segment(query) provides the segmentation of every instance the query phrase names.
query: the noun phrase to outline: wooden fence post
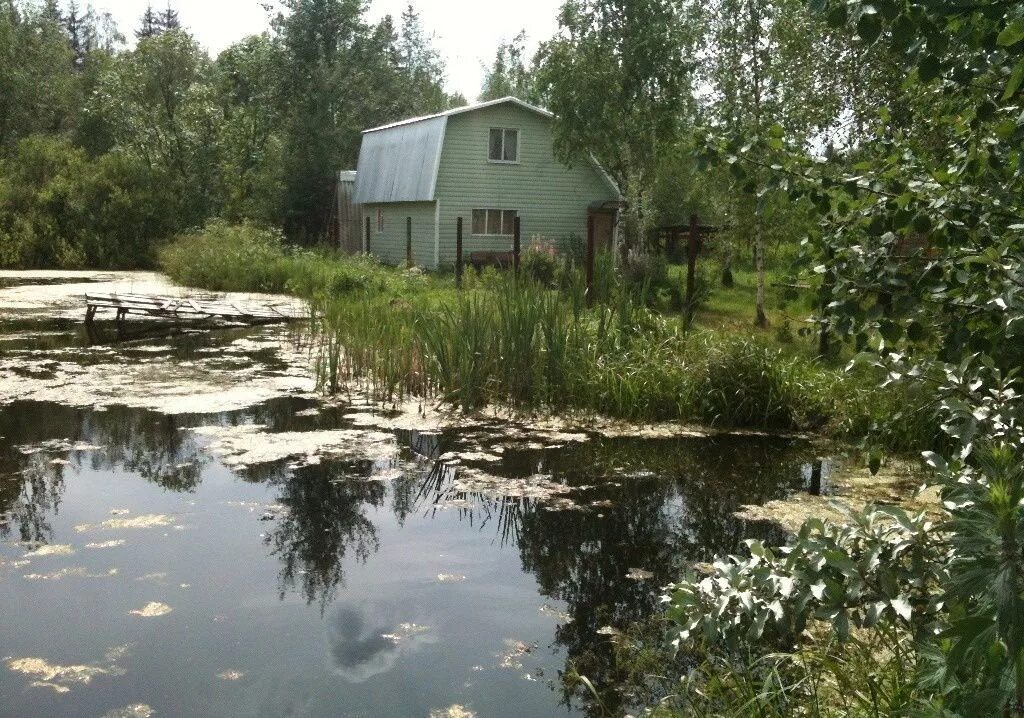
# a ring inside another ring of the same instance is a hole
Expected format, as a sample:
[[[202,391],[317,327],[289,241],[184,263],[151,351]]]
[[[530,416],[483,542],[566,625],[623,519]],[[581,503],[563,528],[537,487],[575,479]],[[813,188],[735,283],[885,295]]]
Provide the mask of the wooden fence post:
[[[514,274],[518,279],[520,268],[521,238],[521,223],[520,219],[517,215],[514,219],[513,250],[513,264]]]
[[[406,259],[407,265],[411,267],[413,263],[412,236],[412,221],[411,217],[407,217],[406,228]]]
[[[685,317],[687,329],[692,321],[695,308],[694,301],[696,290],[695,268],[697,255],[700,247],[698,217],[695,213],[690,216],[690,228],[687,249],[686,299],[685,304]]]
[[[462,289],[463,271],[463,217],[457,217],[456,228],[456,246],[455,269],[455,275],[456,287]]]
[[[370,218],[368,215],[365,219],[365,245],[364,250],[366,254],[370,254],[371,230],[371,223]]]
[[[588,306],[592,306],[594,301],[594,286],[595,252],[595,219],[592,213],[588,215],[585,265],[586,285],[586,301]]]

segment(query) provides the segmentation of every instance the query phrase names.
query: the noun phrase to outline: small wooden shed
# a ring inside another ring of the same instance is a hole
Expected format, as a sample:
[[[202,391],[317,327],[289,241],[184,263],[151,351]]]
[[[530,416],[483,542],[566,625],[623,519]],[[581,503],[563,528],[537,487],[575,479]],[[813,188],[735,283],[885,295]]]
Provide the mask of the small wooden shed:
[[[348,253],[357,253],[362,251],[362,245],[361,222],[362,214],[360,205],[354,202],[356,171],[339,171],[337,179],[335,217],[336,238],[340,249]]]

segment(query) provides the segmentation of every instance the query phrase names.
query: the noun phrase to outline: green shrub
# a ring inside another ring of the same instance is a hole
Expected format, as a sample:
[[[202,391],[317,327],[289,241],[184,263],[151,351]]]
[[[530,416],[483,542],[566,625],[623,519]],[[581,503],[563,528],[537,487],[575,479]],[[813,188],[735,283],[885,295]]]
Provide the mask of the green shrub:
[[[63,267],[130,268],[151,266],[155,258],[155,246],[173,231],[176,215],[174,205],[163,196],[161,178],[137,160],[114,152],[90,161],[82,150],[61,139],[34,135],[19,142],[10,158],[0,164],[0,265],[16,267]]]
[[[400,274],[377,263],[372,257],[303,250],[287,245],[280,231],[247,223],[233,224],[215,218],[201,230],[180,236],[160,250],[160,264],[172,279],[182,284],[220,291],[286,292],[305,297],[327,299],[355,292],[396,293],[400,291],[417,291],[430,285],[425,276],[415,270],[408,270]]]
[[[841,379],[838,373],[823,368],[809,360],[784,354],[781,350],[769,348],[748,339],[704,333],[697,339],[698,347],[690,352],[694,377],[697,419],[711,424],[738,427],[756,427],[784,430],[816,428],[822,426],[832,414],[832,392]]]
[[[559,253],[564,259],[566,264],[577,267],[583,267],[586,257],[586,243],[584,239],[575,233],[570,233],[562,238],[558,245]]]
[[[289,269],[282,236],[279,232],[261,228],[248,224],[232,225],[220,220],[213,220],[201,231],[181,236],[160,251],[160,265],[176,282],[218,291],[248,291],[283,292],[293,274]]]
[[[542,240],[531,243],[521,257],[521,270],[523,274],[539,284],[549,288],[555,286],[556,273],[559,261],[554,246]]]

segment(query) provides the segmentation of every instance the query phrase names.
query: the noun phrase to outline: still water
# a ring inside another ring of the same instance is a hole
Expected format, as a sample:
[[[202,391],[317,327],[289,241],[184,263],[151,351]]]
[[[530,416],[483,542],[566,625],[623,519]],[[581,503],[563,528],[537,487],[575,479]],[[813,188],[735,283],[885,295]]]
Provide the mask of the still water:
[[[495,420],[445,428],[393,420],[359,400],[325,402],[295,378],[302,373],[295,337],[278,329],[234,330],[112,344],[91,343],[74,321],[7,312],[0,336],[0,716],[450,716],[519,717],[599,714],[583,695],[567,695],[559,676],[576,667],[599,685],[614,673],[613,632],[656,612],[660,591],[687,563],[736,549],[747,535],[780,540],[778,528],[734,518],[736,508],[820,486],[814,447],[800,440],[733,436],[630,439],[578,428],[566,433]],[[258,400],[244,407],[239,388]]]

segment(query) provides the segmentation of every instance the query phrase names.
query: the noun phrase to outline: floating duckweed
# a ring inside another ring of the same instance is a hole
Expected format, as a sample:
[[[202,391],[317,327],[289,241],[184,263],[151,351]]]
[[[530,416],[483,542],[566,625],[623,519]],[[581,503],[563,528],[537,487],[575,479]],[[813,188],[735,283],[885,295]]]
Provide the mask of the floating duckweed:
[[[155,715],[155,711],[149,705],[140,703],[141,704],[134,704],[110,711],[101,718],[150,718]]]
[[[476,714],[463,706],[458,704],[454,704],[444,709],[435,709],[431,711],[430,718],[476,718]]]
[[[401,623],[394,632],[381,634],[381,637],[391,641],[397,645],[404,641],[426,632],[430,630],[429,626],[425,626],[414,623]]]
[[[107,572],[99,574],[90,573],[83,567],[68,567],[46,574],[33,573],[31,574],[26,574],[22,577],[27,580],[49,580],[53,581],[65,578],[108,578],[118,575],[119,571],[117,568],[111,568]]]
[[[170,526],[173,518],[164,514],[144,514],[132,518],[110,519],[97,523],[80,524],[75,526],[76,532],[83,532],[100,529],[140,529]]]
[[[5,661],[9,670],[32,677],[31,687],[47,688],[57,693],[67,693],[75,686],[88,684],[95,678],[101,676],[124,676],[125,670],[116,665],[116,661],[128,651],[128,645],[112,648],[106,653],[103,663],[68,665],[55,664],[43,658],[36,657],[14,658]]]
[[[639,581],[649,580],[654,577],[653,572],[644,569],[631,567],[626,574],[626,578]]]
[[[117,539],[103,542],[94,542],[88,543],[84,546],[89,549],[102,549],[119,547],[126,543],[124,539]]]
[[[530,653],[536,648],[537,644],[528,644],[522,641],[514,639],[506,639],[505,642],[506,649],[497,656],[499,660],[499,667],[517,670],[521,670],[523,666],[521,658]]]
[[[25,554],[25,558],[31,558],[49,556],[63,556],[72,555],[76,552],[71,545],[63,544],[51,544],[41,546]]]
[[[444,573],[439,573],[436,578],[439,583],[459,583],[466,580],[466,576],[464,575]]]
[[[143,608],[132,610],[128,613],[145,618],[158,617],[169,614],[173,609],[165,603],[157,602],[148,602]]]

